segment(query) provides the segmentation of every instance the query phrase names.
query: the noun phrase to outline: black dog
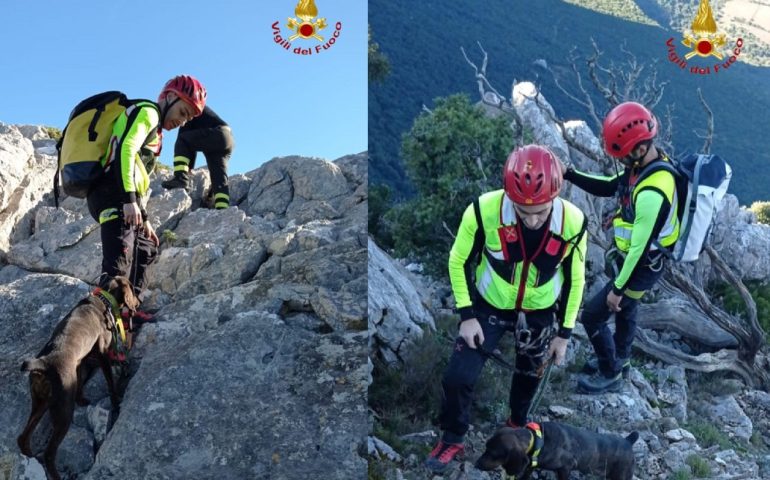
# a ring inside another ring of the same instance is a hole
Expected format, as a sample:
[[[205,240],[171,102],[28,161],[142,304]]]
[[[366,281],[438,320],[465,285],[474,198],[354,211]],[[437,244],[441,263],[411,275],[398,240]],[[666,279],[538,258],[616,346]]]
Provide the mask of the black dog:
[[[545,422],[541,424],[543,443],[537,459],[539,469],[555,471],[559,480],[567,480],[571,470],[598,475],[610,480],[632,480],[635,460],[632,448],[633,443],[640,437],[636,431],[624,438],[613,435],[598,434],[567,425],[551,422]],[[530,428],[518,428],[502,427],[486,442],[486,450],[476,463],[476,468],[486,471],[493,470],[502,466],[508,475],[513,475],[517,479],[528,478],[532,447],[535,443],[535,434]]]
[[[87,379],[84,359],[89,358],[97,359],[107,381],[113,407],[118,408],[118,398],[113,379],[108,353],[113,337],[113,326],[112,305],[108,306],[111,300],[115,301],[116,307],[125,306],[131,311],[135,311],[139,304],[129,280],[124,277],[116,277],[108,282],[105,289],[108,295],[101,295],[104,301],[92,294],[81,301],[56,327],[50,339],[35,359],[24,360],[20,370],[29,372],[30,391],[32,406],[30,415],[22,434],[16,439],[21,452],[28,457],[34,456],[30,443],[31,434],[46,411],[50,412],[53,431],[44,454],[44,462],[47,472],[53,480],[61,479],[55,467],[56,453],[71,424],[76,401],[80,406],[88,403],[82,395],[82,388]]]

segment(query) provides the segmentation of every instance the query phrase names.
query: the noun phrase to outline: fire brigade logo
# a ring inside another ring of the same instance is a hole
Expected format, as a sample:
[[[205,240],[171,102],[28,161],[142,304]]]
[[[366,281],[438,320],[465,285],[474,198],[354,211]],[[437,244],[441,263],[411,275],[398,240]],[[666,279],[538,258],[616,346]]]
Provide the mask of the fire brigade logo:
[[[342,22],[336,22],[328,40],[319,33],[328,27],[326,18],[318,16],[318,9],[314,0],[299,0],[294,10],[295,17],[289,17],[286,26],[291,33],[286,39],[282,36],[278,20],[272,24],[273,34],[275,43],[287,50],[299,55],[310,55],[320,53],[331,48],[339,38],[342,27]],[[292,49],[292,42],[298,39],[305,40],[313,40],[318,42],[314,47],[296,47]]]
[[[300,19],[289,17],[287,27],[296,33],[288,38],[290,42],[298,38],[306,39],[313,38],[323,43],[323,38],[317,32],[327,27],[325,18],[316,18],[318,15],[318,10],[313,0],[300,0],[295,9],[295,15]]]
[[[681,44],[690,49],[682,58],[677,54],[676,47],[673,37],[666,42],[669,60],[684,70],[688,67],[687,61],[697,56],[704,59],[715,58],[719,62],[711,65],[692,65],[689,69],[690,73],[702,75],[721,72],[728,68],[737,61],[743,46],[743,39],[738,37],[731,52],[724,49],[727,44],[727,38],[725,32],[720,32],[715,21],[709,0],[700,0],[699,8],[695,17],[691,24],[691,29],[684,32]]]
[[[696,55],[703,57],[715,56],[719,61],[725,57],[718,51],[718,48],[724,47],[726,43],[726,37],[724,33],[718,32],[716,23],[708,0],[701,0],[697,15],[693,21],[691,27],[691,31],[685,32],[684,38],[681,43],[692,50],[685,55],[685,59],[689,59]]]

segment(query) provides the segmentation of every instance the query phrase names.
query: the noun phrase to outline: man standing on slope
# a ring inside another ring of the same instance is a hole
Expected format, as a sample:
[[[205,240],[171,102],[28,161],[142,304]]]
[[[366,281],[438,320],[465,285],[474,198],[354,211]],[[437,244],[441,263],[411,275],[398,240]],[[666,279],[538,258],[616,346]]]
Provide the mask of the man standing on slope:
[[[612,109],[603,122],[604,148],[609,155],[615,158],[626,168],[612,178],[583,173],[562,164],[564,178],[590,194],[606,197],[617,196],[619,201],[618,207],[611,219],[615,245],[608,258],[617,273],[598,294],[585,304],[581,318],[596,353],[598,360],[587,362],[584,371],[589,377],[579,380],[578,389],[585,393],[599,393],[619,390],[622,386],[622,374],[630,368],[631,348],[636,329],[637,306],[645,291],[650,289],[662,275],[665,259],[663,249],[673,247],[679,236],[678,202],[675,179],[672,173],[668,157],[652,143],[657,133],[657,120],[647,108],[636,102],[625,102]],[[614,312],[616,328],[614,335],[609,330],[608,321]]]
[[[443,436],[426,461],[426,466],[434,472],[442,472],[456,455],[464,451],[463,439],[469,427],[473,391],[488,355],[506,331],[512,331],[516,337],[517,353],[509,400],[510,411],[509,426],[520,427],[528,423],[528,412],[539,383],[543,365],[554,356],[557,365],[563,362],[568,341],[581,304],[585,280],[586,217],[576,206],[558,197],[562,183],[560,163],[549,149],[534,144],[514,150],[504,165],[504,188],[484,194],[465,209],[449,258],[449,275],[461,322],[450,360],[442,382],[444,392],[440,418]],[[472,263],[476,263],[474,281]]]

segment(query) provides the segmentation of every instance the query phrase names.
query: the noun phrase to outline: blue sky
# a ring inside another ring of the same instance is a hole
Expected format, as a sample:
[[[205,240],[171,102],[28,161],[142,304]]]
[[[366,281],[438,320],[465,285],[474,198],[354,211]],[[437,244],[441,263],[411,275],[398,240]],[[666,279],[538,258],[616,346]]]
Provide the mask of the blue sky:
[[[366,57],[367,2],[360,0],[315,0],[319,17],[326,17],[328,26],[319,32],[328,42],[337,21],[343,23],[338,38],[329,49],[304,57],[282,49],[275,42],[271,25],[278,20],[283,38],[290,36],[286,18],[293,17],[297,0],[223,1],[180,0],[46,1],[16,1],[2,6],[0,18],[0,41],[5,51],[0,57],[0,121],[15,124],[44,124],[62,128],[72,107],[87,96],[107,90],[121,90],[131,98],[155,99],[166,80],[182,72],[198,77],[208,89],[208,104],[232,127],[237,145],[230,163],[230,173],[243,173],[274,157],[295,154],[333,159],[347,154],[361,152],[367,149],[367,76]],[[162,162],[171,165],[176,131],[165,132]],[[295,39],[291,46],[307,48],[323,44],[315,40]],[[195,166],[206,165],[200,154]]]

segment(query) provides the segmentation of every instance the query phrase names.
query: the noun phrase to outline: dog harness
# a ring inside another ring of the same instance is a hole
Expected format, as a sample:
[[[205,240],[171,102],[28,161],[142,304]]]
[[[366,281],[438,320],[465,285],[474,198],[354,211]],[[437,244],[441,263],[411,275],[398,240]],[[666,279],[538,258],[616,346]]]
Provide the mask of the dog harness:
[[[101,301],[105,305],[111,325],[111,329],[113,337],[113,341],[110,350],[110,357],[115,360],[122,362],[126,361],[126,335],[122,320],[121,322],[116,319],[121,317],[116,299],[107,291],[97,287],[91,294]]]
[[[538,458],[544,444],[544,442],[542,430],[539,424],[535,422],[530,422],[525,426],[530,431],[532,435],[528,449],[529,466],[527,468],[527,474],[531,473],[538,465]]]

